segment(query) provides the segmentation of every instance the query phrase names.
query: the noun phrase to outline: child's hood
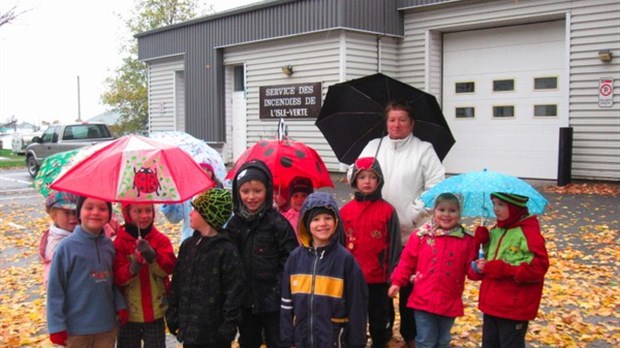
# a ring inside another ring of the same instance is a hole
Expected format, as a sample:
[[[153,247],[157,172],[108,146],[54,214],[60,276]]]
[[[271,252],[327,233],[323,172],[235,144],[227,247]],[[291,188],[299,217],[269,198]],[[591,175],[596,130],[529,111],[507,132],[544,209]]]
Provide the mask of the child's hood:
[[[379,163],[377,159],[373,157],[365,157],[357,159],[354,163],[353,168],[351,174],[351,181],[350,183],[353,189],[357,189],[356,182],[357,177],[362,170],[369,170],[374,172],[378,177],[378,183],[377,188],[375,192],[381,192],[382,188],[384,184],[384,177]]]
[[[265,163],[259,160],[252,160],[243,164],[235,174],[232,184],[233,206],[233,210],[236,215],[241,215],[241,210],[240,209],[243,203],[241,201],[239,193],[238,180],[239,174],[245,170],[251,168],[262,171],[266,177],[268,182],[266,185],[267,190],[265,203],[262,209],[261,214],[265,211],[265,209],[272,206],[273,202],[273,181],[271,173],[269,169]]]
[[[319,207],[328,209],[333,211],[337,219],[337,223],[336,230],[332,238],[332,242],[335,239],[340,242],[344,239],[344,230],[341,217],[340,216],[338,206],[332,195],[325,192],[315,192],[308,196],[304,203],[300,212],[298,223],[298,227],[299,239],[302,246],[306,247],[310,247],[311,245],[312,236],[310,232],[306,227],[306,223],[305,222],[308,211]]]

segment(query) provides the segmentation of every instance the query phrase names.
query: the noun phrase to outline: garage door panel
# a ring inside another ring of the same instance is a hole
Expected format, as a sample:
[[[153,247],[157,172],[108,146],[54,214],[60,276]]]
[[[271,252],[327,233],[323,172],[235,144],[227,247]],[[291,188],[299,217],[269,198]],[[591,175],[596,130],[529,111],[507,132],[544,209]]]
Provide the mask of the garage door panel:
[[[565,74],[565,50],[564,21],[444,34],[444,44],[443,111],[457,142],[444,161],[448,173],[459,173],[487,168],[523,177],[553,179],[557,177],[557,157],[560,127],[567,122],[566,88],[562,78]],[[514,88],[508,91],[493,91],[493,82],[498,80],[512,80]],[[494,117],[493,107],[510,106],[514,111],[513,117]],[[535,78],[549,78],[557,84],[549,89],[535,89],[534,84]],[[469,93],[457,93],[455,87],[458,82],[474,82],[474,91]],[[471,118],[456,118],[457,107],[474,108],[475,116]],[[540,114],[545,116],[535,116],[535,105]]]

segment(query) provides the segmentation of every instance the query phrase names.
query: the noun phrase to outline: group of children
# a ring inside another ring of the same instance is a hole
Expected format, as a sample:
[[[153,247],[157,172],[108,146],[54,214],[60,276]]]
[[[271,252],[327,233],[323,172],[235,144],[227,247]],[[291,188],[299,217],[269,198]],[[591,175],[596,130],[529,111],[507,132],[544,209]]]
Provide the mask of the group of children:
[[[483,347],[523,347],[528,321],[536,317],[549,260],[537,220],[527,212],[527,197],[499,192],[490,195],[498,222],[489,230],[481,225],[473,234],[461,226],[459,197],[448,192],[437,197],[431,220],[415,231],[402,249],[398,218],[394,208],[380,196],[384,179],[378,162],[373,158],[360,158],[355,162],[350,181],[355,197],[340,208],[331,195],[325,192],[314,192],[309,178],[295,178],[289,186],[289,209],[281,214],[274,205],[274,190],[271,172],[262,161],[248,161],[236,172],[231,192],[215,187],[192,199],[189,223],[193,234],[182,242],[177,259],[169,239],[154,227],[155,209],[152,204],[127,204],[122,207],[125,222],[113,242],[102,232],[111,215],[111,203],[54,192],[45,203],[54,222],[40,254],[50,261],[51,250],[57,245],[49,273],[47,308],[50,340],[59,345],[113,347],[116,339],[119,347],[165,347],[165,325],[185,347],[230,347],[238,331],[240,347],[325,347],[332,346],[365,347],[369,330],[373,347],[385,347],[391,338],[394,316],[392,300],[403,286],[415,284],[406,305],[414,310],[416,329],[416,347],[450,347],[450,330],[456,317],[463,315],[462,295],[466,278],[482,281],[479,307],[483,314]],[[60,244],[55,236],[60,233],[65,237]],[[477,254],[480,245],[486,257]]]

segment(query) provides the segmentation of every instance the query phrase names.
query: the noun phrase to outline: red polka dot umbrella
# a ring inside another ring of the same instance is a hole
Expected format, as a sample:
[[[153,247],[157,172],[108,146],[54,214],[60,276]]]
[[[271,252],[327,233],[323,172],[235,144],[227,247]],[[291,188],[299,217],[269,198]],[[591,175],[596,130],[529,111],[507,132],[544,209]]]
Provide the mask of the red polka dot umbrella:
[[[227,174],[226,179],[232,180],[242,164],[250,160],[261,160],[268,166],[272,174],[274,182],[274,187],[287,188],[290,182],[294,177],[299,176],[306,177],[312,180],[314,188],[329,187],[334,187],[333,183],[326,167],[320,155],[312,148],[301,142],[294,141],[289,139],[281,140],[272,139],[274,140],[261,140],[248,149],[238,158],[233,167]]]

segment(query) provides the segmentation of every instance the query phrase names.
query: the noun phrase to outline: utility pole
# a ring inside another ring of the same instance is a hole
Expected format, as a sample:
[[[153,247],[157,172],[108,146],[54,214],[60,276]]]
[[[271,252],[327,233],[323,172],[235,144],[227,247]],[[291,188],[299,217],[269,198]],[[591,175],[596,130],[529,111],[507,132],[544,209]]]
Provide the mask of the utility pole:
[[[80,78],[78,74],[77,79],[77,98],[78,104],[77,102],[78,108],[78,115],[77,122],[81,122],[81,114],[80,95]]]

